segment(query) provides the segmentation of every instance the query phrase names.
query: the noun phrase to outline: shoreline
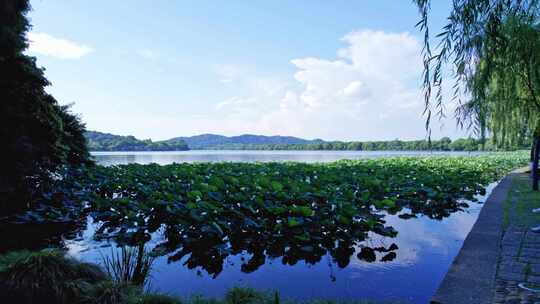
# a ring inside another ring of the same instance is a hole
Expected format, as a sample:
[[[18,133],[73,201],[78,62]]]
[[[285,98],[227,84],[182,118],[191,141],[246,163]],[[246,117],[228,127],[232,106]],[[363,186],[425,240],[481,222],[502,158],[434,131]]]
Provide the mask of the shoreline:
[[[501,243],[504,230],[504,213],[503,206],[511,188],[513,179],[522,173],[524,169],[518,169],[505,176],[495,188],[484,204],[479,216],[465,240],[462,247],[449,268],[443,280],[432,297],[430,304],[446,304],[473,303],[478,304],[491,303],[493,299]]]

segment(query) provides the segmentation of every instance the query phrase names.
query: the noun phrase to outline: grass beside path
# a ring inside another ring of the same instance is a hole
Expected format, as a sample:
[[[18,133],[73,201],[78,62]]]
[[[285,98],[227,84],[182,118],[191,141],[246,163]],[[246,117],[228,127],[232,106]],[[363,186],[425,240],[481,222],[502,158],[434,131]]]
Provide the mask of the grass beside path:
[[[528,173],[516,174],[512,181],[511,187],[503,206],[504,213],[503,224],[503,228],[506,230],[510,225],[520,227],[531,227],[540,225],[540,213],[532,213],[531,210],[536,208],[540,208],[540,192],[532,191],[530,178]]]
[[[510,174],[511,182],[507,197],[503,203],[503,231],[500,246],[499,257],[492,304],[512,303],[537,303],[540,299],[540,293],[528,291],[520,288],[518,284],[526,284],[527,287],[536,289],[540,287],[540,233],[531,232],[530,228],[540,225],[540,214],[531,211],[540,207],[540,192],[532,191],[530,174],[526,173]]]

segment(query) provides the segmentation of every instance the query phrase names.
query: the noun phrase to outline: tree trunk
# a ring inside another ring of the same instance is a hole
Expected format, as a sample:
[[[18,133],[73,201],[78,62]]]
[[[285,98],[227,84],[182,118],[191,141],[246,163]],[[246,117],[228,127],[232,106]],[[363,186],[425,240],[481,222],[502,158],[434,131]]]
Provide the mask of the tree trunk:
[[[539,156],[540,148],[540,137],[536,137],[534,140],[534,145],[533,158],[531,171],[532,173],[532,187],[534,191],[538,191],[539,189],[539,181],[538,168],[539,160],[540,154]]]
[[[534,138],[531,145],[530,153],[530,157],[531,167],[532,169],[532,163],[534,159],[536,143],[536,141]],[[531,169],[531,173],[532,175],[532,171]]]

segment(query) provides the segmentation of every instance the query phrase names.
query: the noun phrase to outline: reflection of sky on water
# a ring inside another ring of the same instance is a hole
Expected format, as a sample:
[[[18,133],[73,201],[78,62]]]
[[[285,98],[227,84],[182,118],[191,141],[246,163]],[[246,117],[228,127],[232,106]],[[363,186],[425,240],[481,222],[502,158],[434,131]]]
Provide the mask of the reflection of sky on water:
[[[381,267],[387,269],[395,267],[400,267],[409,266],[416,263],[421,256],[422,251],[426,251],[429,248],[441,255],[447,255],[452,253],[452,248],[456,246],[448,242],[458,242],[460,246],[476,220],[481,207],[479,204],[474,204],[465,212],[461,212],[441,221],[435,220],[431,220],[425,217],[417,219],[404,220],[394,216],[386,216],[387,225],[394,227],[399,232],[397,238],[392,238],[382,237],[370,232],[370,239],[367,243],[374,246],[388,246],[393,243],[397,244],[399,248],[398,254],[396,259],[390,262],[384,263],[368,263],[360,261],[355,261],[354,266],[360,268],[377,268]]]
[[[398,246],[397,258],[390,262],[379,262],[369,263],[358,260],[354,254],[348,267],[340,269],[328,255],[315,265],[306,265],[303,261],[294,266],[282,265],[280,259],[269,260],[255,272],[248,274],[240,272],[241,255],[227,258],[223,272],[214,280],[203,271],[190,270],[182,265],[186,258],[168,265],[166,257],[160,257],[156,262],[152,274],[151,287],[164,292],[186,296],[196,294],[211,296],[221,296],[229,288],[235,286],[249,286],[259,289],[272,289],[279,290],[280,294],[286,297],[305,298],[333,298],[389,300],[405,300],[405,303],[427,303],[443,277],[475,221],[481,208],[480,204],[472,203],[466,212],[458,212],[441,221],[422,217],[405,220],[394,216],[387,216],[387,223],[399,231],[397,238],[391,238],[372,235],[366,244],[373,247],[390,245],[395,242]],[[70,253],[86,261],[100,262],[101,255],[109,255],[112,249],[105,244],[84,241],[91,237],[91,233],[88,229],[82,238],[69,243]],[[249,255],[245,254],[245,260],[249,259]]]
[[[253,273],[245,274],[240,271],[241,256],[228,257],[223,272],[214,280],[204,272],[200,273],[196,270],[190,270],[182,266],[183,260],[176,263],[168,264],[165,257],[158,258],[152,274],[152,288],[179,295],[202,294],[212,296],[220,296],[230,287],[241,285],[251,286],[260,289],[277,289],[284,297],[311,298],[365,298],[389,300],[394,299],[402,299],[414,303],[426,303],[429,297],[435,290],[462,244],[463,240],[475,221],[479,210],[478,205],[474,205],[468,212],[459,212],[442,221],[431,220],[426,218],[403,220],[394,216],[388,217],[388,224],[400,231],[395,239],[373,235],[367,244],[375,247],[395,243],[399,246],[395,261],[369,263],[358,260],[354,254],[348,267],[341,269],[332,262],[332,258],[328,255],[316,265],[307,265],[301,262],[294,266],[282,265],[280,259],[270,260]],[[85,243],[80,241],[69,244],[72,254],[88,261],[100,262],[101,256],[111,253],[111,248],[101,243]],[[90,237],[90,233],[86,232],[86,237]]]
[[[394,243],[399,247],[396,259],[390,262],[379,262],[369,263],[359,260],[354,252],[347,268],[340,269],[328,254],[316,265],[306,265],[303,261],[293,266],[283,265],[280,259],[267,259],[266,263],[253,273],[241,273],[242,255],[228,257],[225,262],[224,270],[214,279],[203,271],[196,269],[187,269],[183,264],[187,256],[178,262],[167,264],[167,257],[158,258],[152,271],[151,288],[156,290],[183,296],[198,294],[209,296],[222,296],[227,289],[236,286],[249,286],[259,289],[277,289],[283,297],[306,298],[401,300],[407,303],[427,303],[443,278],[453,259],[457,254],[465,238],[475,221],[481,208],[481,204],[471,203],[470,208],[462,212],[457,212],[442,220],[433,220],[426,217],[422,217],[405,220],[395,216],[386,216],[387,224],[393,227],[399,232],[395,239],[372,234],[365,244],[371,247],[383,246],[387,247]],[[102,243],[88,242],[92,229],[88,229],[82,238],[69,242],[68,247],[73,255],[87,261],[100,262],[102,255],[111,254],[111,248]],[[244,257],[247,261],[250,256],[245,253]],[[489,194],[494,185],[488,188]],[[486,197],[477,197],[482,201]],[[358,245],[357,252],[361,249]]]

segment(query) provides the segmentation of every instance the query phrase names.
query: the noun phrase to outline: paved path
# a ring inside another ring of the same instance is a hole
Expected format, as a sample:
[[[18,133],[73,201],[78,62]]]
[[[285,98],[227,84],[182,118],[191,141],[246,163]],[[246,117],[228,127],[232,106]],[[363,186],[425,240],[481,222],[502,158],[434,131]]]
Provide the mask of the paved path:
[[[501,244],[501,253],[499,265],[496,278],[495,293],[492,303],[500,304],[505,303],[519,304],[540,303],[540,294],[524,290],[518,287],[518,284],[522,282],[528,282],[532,284],[540,284],[540,234],[529,232],[528,227],[511,226],[505,232]]]
[[[533,214],[529,211],[537,205],[530,205],[529,199],[522,194],[529,190],[518,187],[520,183],[528,184],[528,177],[525,173],[513,176],[514,185],[510,191],[506,204],[508,217],[506,226],[503,231],[493,301],[492,303],[502,304],[503,303],[512,303],[519,304],[540,303],[540,293],[536,293],[524,290],[518,287],[519,283],[526,282],[532,285],[536,285],[540,286],[540,234],[531,232],[529,228],[539,224],[537,216],[531,215]]]
[[[534,224],[540,224],[540,217],[529,212],[533,207],[537,207],[540,202],[529,203],[538,197],[524,196],[528,191],[528,175],[523,173],[513,173],[504,178],[494,190],[483,207],[478,219],[465,241],[463,246],[433,298],[431,303],[452,304],[488,304],[492,303],[535,304],[540,304],[540,294],[524,290],[518,287],[518,283],[525,282],[532,284],[540,284],[540,234],[530,232],[529,228]]]

